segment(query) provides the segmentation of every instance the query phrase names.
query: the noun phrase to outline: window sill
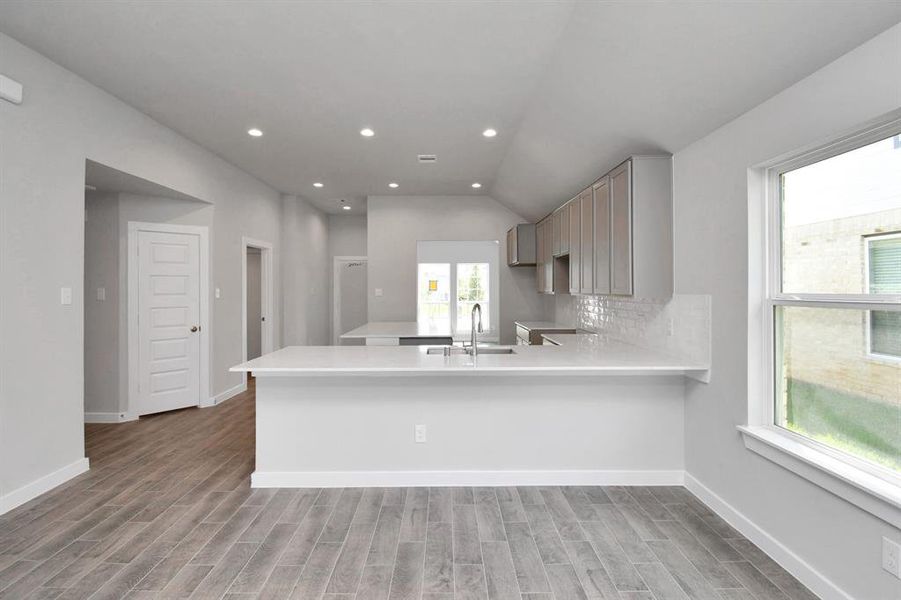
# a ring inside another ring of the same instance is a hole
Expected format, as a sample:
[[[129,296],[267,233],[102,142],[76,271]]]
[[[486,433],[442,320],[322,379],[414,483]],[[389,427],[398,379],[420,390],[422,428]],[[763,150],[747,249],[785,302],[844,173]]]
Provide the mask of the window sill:
[[[791,435],[770,426],[739,426],[746,448],[787,469],[883,520],[901,530],[901,487],[858,468],[833,456],[794,439]]]

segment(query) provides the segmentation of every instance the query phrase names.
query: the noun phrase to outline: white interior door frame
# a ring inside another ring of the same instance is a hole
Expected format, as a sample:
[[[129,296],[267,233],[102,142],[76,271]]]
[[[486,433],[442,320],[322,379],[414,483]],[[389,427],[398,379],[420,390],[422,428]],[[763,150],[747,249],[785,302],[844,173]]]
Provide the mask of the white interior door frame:
[[[199,311],[200,337],[200,382],[198,406],[211,405],[211,373],[210,362],[211,358],[210,341],[212,337],[210,313],[210,261],[209,232],[208,227],[129,221],[127,228],[127,326],[128,372],[128,400],[127,415],[137,416],[139,404],[139,381],[140,377],[139,352],[140,342],[138,316],[139,312],[139,267],[138,252],[140,232],[152,232],[197,235],[199,239],[200,277]]]
[[[269,242],[242,236],[241,262],[242,282],[242,312],[241,316],[242,330],[242,362],[247,362],[247,343],[248,339],[247,324],[247,293],[248,289],[247,272],[247,252],[248,248],[260,249],[261,257],[261,309],[263,320],[261,326],[261,353],[265,354],[274,351],[273,324],[273,245]],[[247,373],[242,373],[245,384],[247,380]]]
[[[333,288],[332,317],[332,339],[334,345],[339,345],[340,327],[340,311],[341,307],[340,298],[340,288],[339,273],[341,264],[349,262],[366,262],[368,267],[368,256],[334,256],[333,261],[332,284]]]

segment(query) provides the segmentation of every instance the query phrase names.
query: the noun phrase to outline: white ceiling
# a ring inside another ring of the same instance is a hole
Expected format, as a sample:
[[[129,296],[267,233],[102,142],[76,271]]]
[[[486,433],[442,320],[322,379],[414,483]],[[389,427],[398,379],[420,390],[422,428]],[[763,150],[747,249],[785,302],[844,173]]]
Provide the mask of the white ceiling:
[[[536,219],[630,153],[676,151],[901,20],[901,0],[866,2],[859,0],[716,2],[235,2],[44,2],[0,1],[0,29],[285,193],[296,193],[335,213],[341,197],[359,202],[368,195],[451,195],[489,193],[525,217]],[[436,165],[417,165],[420,152],[439,155]],[[501,133],[494,139],[482,138],[481,131],[490,125]],[[367,125],[377,134],[367,140],[357,133]],[[250,126],[264,130],[262,139],[247,136]],[[484,185],[478,192],[469,186],[476,180]],[[320,191],[311,186],[316,180],[326,184]]]

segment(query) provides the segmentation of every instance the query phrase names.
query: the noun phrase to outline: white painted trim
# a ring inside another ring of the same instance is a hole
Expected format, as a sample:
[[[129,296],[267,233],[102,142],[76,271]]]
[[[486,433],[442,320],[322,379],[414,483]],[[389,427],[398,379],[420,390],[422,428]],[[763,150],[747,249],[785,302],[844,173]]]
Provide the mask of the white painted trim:
[[[355,487],[407,487],[430,486],[472,486],[569,485],[682,485],[684,472],[680,470],[656,471],[553,470],[549,471],[395,471],[271,472],[256,470],[251,477],[251,488]]]
[[[246,376],[245,381],[217,394],[203,403],[202,403],[201,408],[206,408],[218,405],[240,394],[247,390]]]
[[[849,464],[849,458],[836,451],[834,456],[828,447],[816,448],[807,439],[773,427],[747,427],[739,426],[746,448],[783,467],[840,497],[901,530],[901,485],[869,472],[863,465]]]
[[[139,378],[139,361],[138,296],[139,287],[138,268],[138,232],[143,231],[197,235],[199,239],[200,279],[199,283],[200,359],[200,385],[197,405],[201,406],[204,399],[209,398],[211,386],[211,350],[210,346],[212,337],[210,311],[210,287],[211,280],[209,230],[206,226],[179,225],[164,223],[153,223],[129,221],[127,228],[127,312],[128,394],[126,412],[139,415],[138,409],[140,405],[138,388]]]
[[[368,271],[368,256],[347,256],[343,255],[333,257],[332,282],[332,299],[333,297],[331,318],[332,330],[332,343],[336,346],[340,344],[340,307],[339,264],[347,262],[366,262]]]
[[[852,596],[844,591],[787,547],[719,496],[689,473],[685,472],[684,486],[728,523],[823,600],[853,600]]]
[[[84,415],[84,423],[119,423],[133,421],[138,419],[138,415],[130,412],[117,413],[113,412],[86,412]]]
[[[85,457],[70,464],[0,497],[0,514],[3,514],[29,501],[79,475],[89,470],[89,459]]]
[[[247,352],[247,248],[255,248],[261,250],[261,311],[266,319],[261,327],[261,354],[271,353],[274,349],[274,331],[273,327],[274,317],[274,289],[273,272],[274,254],[273,245],[268,242],[251,238],[246,236],[242,236],[241,257],[241,299],[242,363],[248,361]],[[247,376],[246,372],[242,374],[243,383],[246,389]]]

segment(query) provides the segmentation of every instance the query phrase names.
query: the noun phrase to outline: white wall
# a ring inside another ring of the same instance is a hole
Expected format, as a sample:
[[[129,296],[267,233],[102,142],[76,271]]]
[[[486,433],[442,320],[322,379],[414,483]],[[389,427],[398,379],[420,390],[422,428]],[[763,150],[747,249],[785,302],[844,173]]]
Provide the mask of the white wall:
[[[734,426],[747,422],[748,232],[748,168],[813,143],[824,141],[901,107],[901,24],[893,28],[675,155],[676,293],[713,295],[713,363],[711,384],[688,383],[685,421],[686,467],[688,472],[853,598],[873,600],[899,597],[901,582],[880,569],[881,536],[901,541],[901,531],[747,450]]]
[[[119,327],[120,316],[119,273],[120,269],[119,242],[119,194],[87,191],[85,195],[85,213],[84,336],[84,409],[86,413],[118,413],[120,392],[119,381]],[[105,291],[105,301],[97,300],[97,289],[102,287]]]
[[[305,201],[295,196],[285,195],[282,200],[282,245],[285,258],[282,262],[284,345],[328,345],[330,328],[329,287],[330,259],[328,255],[328,219],[326,214]]]
[[[222,288],[222,298],[213,302],[212,391],[217,394],[242,382],[240,374],[228,373],[227,368],[241,361],[241,235],[274,242],[278,261],[281,224],[281,204],[278,192],[5,35],[0,35],[0,49],[4,73],[24,84],[25,100],[21,106],[0,101],[0,173],[0,282],[0,340],[0,457],[16,456],[17,460],[0,460],[0,506],[23,496],[23,486],[34,483],[28,494],[53,483],[53,478],[37,481],[61,469],[78,469],[83,461],[84,227],[85,159],[89,159],[212,203],[216,207],[211,235],[214,258],[213,285]],[[74,303],[68,307],[60,304],[60,287],[73,287]]]
[[[416,283],[416,242],[420,240],[448,240],[452,241],[497,240],[501,242],[500,304],[501,342],[514,343],[513,320],[539,320],[545,312],[545,302],[536,290],[535,269],[531,267],[506,267],[505,245],[506,231],[514,225],[526,221],[490,197],[484,196],[474,197],[434,196],[416,197],[408,196],[378,197],[370,196],[367,201],[368,221],[369,292],[368,301],[370,321],[416,321],[415,287]],[[374,288],[382,288],[384,296],[374,297]]]

